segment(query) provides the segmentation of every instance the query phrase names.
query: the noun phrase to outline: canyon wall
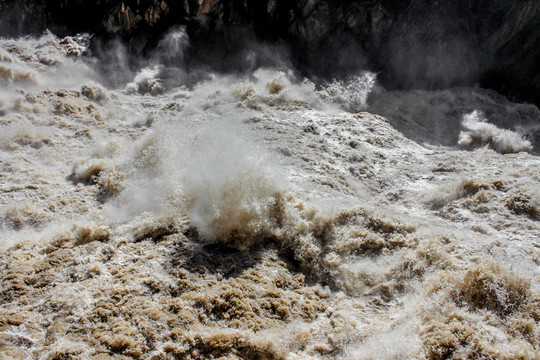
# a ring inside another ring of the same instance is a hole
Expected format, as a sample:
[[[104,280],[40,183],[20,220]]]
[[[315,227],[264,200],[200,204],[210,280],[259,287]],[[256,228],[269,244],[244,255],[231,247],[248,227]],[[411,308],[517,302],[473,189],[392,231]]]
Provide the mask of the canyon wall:
[[[96,1],[78,0],[48,2],[44,0],[2,0],[0,30],[5,35],[36,33],[49,29],[59,35],[80,32],[95,33],[95,39],[122,38],[135,53],[147,53],[172,26],[185,26],[191,40],[191,58],[224,70],[245,65],[235,57],[246,55],[240,49],[261,43],[282,49],[291,65],[308,75],[327,77],[342,76],[361,69],[377,70],[381,82],[388,88],[403,89],[433,89],[476,84],[494,89],[515,99],[540,104],[540,32],[536,31],[540,23],[540,1],[480,0],[476,1],[380,0],[347,1],[313,0],[288,1],[282,0],[100,0]],[[265,65],[264,54],[258,61]]]

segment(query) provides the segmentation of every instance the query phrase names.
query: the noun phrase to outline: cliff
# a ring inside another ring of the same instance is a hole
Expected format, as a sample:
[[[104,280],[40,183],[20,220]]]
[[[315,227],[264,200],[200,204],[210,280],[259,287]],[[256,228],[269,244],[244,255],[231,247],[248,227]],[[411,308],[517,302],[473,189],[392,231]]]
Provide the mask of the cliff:
[[[78,0],[48,2],[44,0],[2,0],[2,32],[7,35],[41,32],[46,28],[58,33],[90,32],[103,39],[119,37],[126,41],[134,52],[146,52],[153,48],[168,29],[176,25],[184,25],[192,40],[191,57],[221,68],[239,66],[235,58],[247,43],[261,42],[286,49],[293,65],[305,73],[322,76],[340,76],[361,68],[368,68],[380,73],[379,77],[387,87],[404,89],[417,88],[432,89],[453,86],[478,84],[495,89],[516,99],[530,101],[540,104],[540,74],[537,70],[540,63],[540,32],[536,31],[540,23],[540,2],[533,0],[514,1],[510,0],[446,1],[410,0],[365,0],[357,1],[303,0],[297,1],[273,0],[100,0],[96,1]]]

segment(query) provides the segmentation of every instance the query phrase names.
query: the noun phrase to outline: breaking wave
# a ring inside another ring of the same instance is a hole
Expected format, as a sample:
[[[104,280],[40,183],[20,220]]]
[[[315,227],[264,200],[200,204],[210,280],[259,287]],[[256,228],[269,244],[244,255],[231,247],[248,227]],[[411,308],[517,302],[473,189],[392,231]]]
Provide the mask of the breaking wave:
[[[499,129],[494,125],[487,123],[486,119],[477,110],[465,116],[462,123],[466,131],[462,131],[459,136],[458,144],[463,147],[468,148],[472,148],[478,146],[488,145],[492,147],[497,151],[503,153],[509,153],[532,150],[532,146],[530,142],[524,139],[517,133],[507,130]]]

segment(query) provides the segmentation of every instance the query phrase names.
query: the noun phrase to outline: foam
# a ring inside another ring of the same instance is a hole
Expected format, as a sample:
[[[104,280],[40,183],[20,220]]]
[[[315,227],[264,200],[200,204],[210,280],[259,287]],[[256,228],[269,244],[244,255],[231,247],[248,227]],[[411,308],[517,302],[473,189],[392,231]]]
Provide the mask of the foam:
[[[20,69],[15,69],[9,68],[5,66],[0,66],[0,79],[6,84],[34,84],[37,82],[35,74],[31,72]]]
[[[432,206],[432,208],[440,208],[458,199],[475,195],[482,190],[495,189],[496,185],[494,184],[483,184],[471,179],[460,179],[462,180],[442,185],[425,195],[424,200],[426,203]]]
[[[73,179],[77,182],[81,182],[89,184],[93,184],[97,183],[101,172],[108,166],[106,159],[91,159],[81,163],[75,164],[73,168],[72,175]]]
[[[82,86],[81,90],[81,94],[88,98],[88,99],[96,102],[102,104],[106,102],[108,98],[107,91],[100,85],[94,82],[90,82],[89,84],[86,84]]]
[[[437,146],[421,146],[407,139],[379,115],[339,111],[337,104],[355,112],[381,90],[368,83],[335,83],[333,96],[290,71],[263,69],[242,75],[190,75],[182,69],[184,39],[181,30],[169,40],[178,42],[178,49],[162,68],[159,54],[152,54],[140,71],[151,73],[137,90],[159,80],[165,91],[153,94],[150,87],[140,93],[106,88],[84,73],[80,59],[68,56],[55,36],[0,42],[11,60],[0,61],[3,66],[33,70],[39,84],[3,88],[0,140],[0,280],[0,357],[161,358],[280,358],[284,359],[509,358],[534,359],[538,349],[538,212],[538,160],[531,153],[500,154],[485,148],[469,151]],[[431,95],[461,116],[458,89]],[[49,75],[69,77],[70,87],[40,90],[63,80],[46,81]],[[411,95],[409,100],[426,99],[425,93]]]
[[[270,160],[260,153],[256,147],[238,139],[240,134],[235,134],[233,129],[211,129],[212,135],[206,130],[199,134],[199,140],[191,153],[195,154],[184,166],[184,171],[180,174],[183,192],[188,204],[189,213],[193,223],[199,230],[201,235],[212,240],[233,236],[238,237],[244,237],[245,241],[256,236],[262,223],[269,217],[272,206],[276,203],[278,194],[285,189],[284,180],[280,179],[280,170],[272,165]],[[206,158],[206,154],[214,154],[211,159]],[[236,139],[232,144],[229,139]],[[204,156],[204,160],[198,156]]]
[[[10,54],[2,55],[2,63],[0,63],[0,80],[9,88],[17,87],[19,89],[43,89],[51,87],[64,88],[78,87],[83,81],[97,78],[95,72],[79,57],[85,51],[89,36],[83,35],[76,37],[66,37],[61,40],[49,32],[45,32],[41,37],[37,38],[28,37],[16,40],[2,39],[0,45],[2,52],[6,51]]]
[[[21,121],[13,122],[5,126],[1,127],[0,139],[3,143],[3,147],[9,149],[13,150],[20,147],[29,146],[35,149],[39,149],[44,146],[51,145],[52,141],[53,133],[51,129],[45,126],[37,126],[25,119]]]
[[[358,112],[366,109],[368,97],[374,87],[376,80],[376,73],[366,72],[359,75],[353,76],[345,80],[335,80],[323,87],[319,94],[324,98],[332,101],[339,104],[344,110],[352,112]]]
[[[234,84],[233,91],[234,97],[242,102],[248,108],[261,111],[269,107],[287,109],[312,108],[325,108],[325,103],[321,101],[321,98],[316,91],[315,84],[306,79],[298,79],[293,72],[287,72],[261,68],[255,71],[250,78],[246,81]]]
[[[42,209],[38,208],[31,203],[27,203],[23,205],[12,205],[5,208],[1,217],[0,218],[0,222],[4,227],[15,230],[19,230],[30,227],[37,227],[47,221],[47,214],[42,211]]]
[[[285,189],[285,181],[281,179],[280,172],[257,146],[248,142],[233,121],[225,124],[217,123],[192,127],[172,123],[159,128],[143,142],[143,148],[137,153],[143,156],[135,159],[135,182],[130,185],[130,189],[119,195],[123,208],[137,209],[137,199],[159,198],[164,200],[157,208],[149,207],[145,199],[140,202],[143,211],[155,211],[161,208],[164,212],[169,207],[185,209],[202,238],[211,241],[236,241],[240,244],[244,241],[250,241],[259,234],[279,193]],[[154,188],[155,182],[162,184],[162,191]],[[133,189],[137,189],[137,195],[133,197]],[[182,133],[182,139],[175,135]]]
[[[413,324],[404,324],[367,338],[365,341],[346,348],[344,359],[356,359],[360,360],[377,359],[382,359],[387,360],[413,358],[420,352],[422,344],[420,339],[416,333]]]
[[[454,356],[530,359],[534,357],[536,344],[530,335],[531,328],[523,324],[530,323],[537,315],[538,301],[537,294],[531,291],[529,282],[511,271],[491,262],[484,262],[469,270],[442,273],[429,292],[434,294],[435,302],[426,306],[440,306],[441,312],[432,312],[426,311],[420,333],[424,341],[426,355],[434,358]]]
[[[374,86],[368,98],[366,110],[386,117],[395,128],[411,139],[418,142],[437,145],[454,146],[458,143],[460,132],[466,132],[463,127],[464,116],[473,112],[483,113],[490,123],[501,129],[517,132],[522,137],[531,142],[537,152],[536,138],[539,128],[540,111],[535,105],[524,103],[514,103],[501,95],[491,90],[479,88],[456,88],[434,91],[417,90],[405,91],[389,91],[379,86]]]
[[[501,153],[513,153],[523,151],[532,151],[532,144],[527,140],[523,139],[518,133],[498,128],[494,125],[490,124],[481,113],[477,111],[473,112],[464,116],[462,124],[466,131],[462,131],[459,136],[458,145],[465,148],[472,148],[480,146],[489,146]]]
[[[126,85],[126,91],[129,93],[135,93],[156,95],[161,94],[164,90],[162,83],[158,76],[161,70],[161,66],[157,65],[153,66],[147,67],[138,72],[135,77],[134,80]]]

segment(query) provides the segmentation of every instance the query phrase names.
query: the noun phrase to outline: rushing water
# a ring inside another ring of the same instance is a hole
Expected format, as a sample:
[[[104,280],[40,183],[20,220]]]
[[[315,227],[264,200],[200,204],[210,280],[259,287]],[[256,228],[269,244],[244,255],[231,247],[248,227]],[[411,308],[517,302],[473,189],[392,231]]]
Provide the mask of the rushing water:
[[[540,162],[537,156],[540,112],[534,105],[516,104],[488,90],[463,88],[432,92],[388,92],[377,85],[375,73],[358,73],[345,80],[317,85],[290,70],[258,69],[242,75],[218,75],[179,67],[188,38],[180,29],[172,32],[136,73],[124,69],[121,62],[108,63],[82,56],[84,37],[59,39],[48,33],[39,38],[1,39],[0,44],[0,357],[8,359],[96,359],[119,358],[169,359],[209,358],[282,359],[538,359],[540,307]]]

